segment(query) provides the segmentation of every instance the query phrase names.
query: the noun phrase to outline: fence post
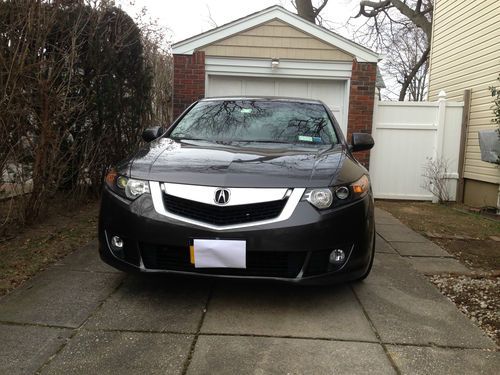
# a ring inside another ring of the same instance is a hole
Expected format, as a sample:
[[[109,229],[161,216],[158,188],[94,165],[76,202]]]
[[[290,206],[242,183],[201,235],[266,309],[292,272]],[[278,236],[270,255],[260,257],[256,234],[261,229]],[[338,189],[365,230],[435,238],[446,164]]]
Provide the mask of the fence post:
[[[377,135],[376,137],[378,119],[379,103],[380,101],[375,98],[374,103],[372,119],[372,136],[375,141],[375,145],[377,141]],[[372,167],[371,169],[373,158],[373,154],[374,153],[370,152],[370,156],[368,170],[372,172]]]
[[[441,90],[438,95],[438,101],[437,126],[436,136],[435,151],[435,158],[436,164],[443,156],[443,147],[445,127],[445,123],[446,117],[445,119],[446,109],[446,92],[443,90]],[[434,195],[432,199],[432,203],[438,203],[438,197]]]
[[[467,135],[469,118],[471,97],[471,89],[466,89],[464,92],[464,103],[462,115],[461,131],[460,144],[458,166],[458,175],[459,179],[457,183],[457,187],[456,200],[459,204],[464,202],[464,172],[465,150]]]
[[[443,154],[443,147],[444,137],[445,125],[446,103],[446,95],[445,91],[441,90],[438,95],[438,104],[437,127],[437,131],[436,154],[436,158],[441,158]]]

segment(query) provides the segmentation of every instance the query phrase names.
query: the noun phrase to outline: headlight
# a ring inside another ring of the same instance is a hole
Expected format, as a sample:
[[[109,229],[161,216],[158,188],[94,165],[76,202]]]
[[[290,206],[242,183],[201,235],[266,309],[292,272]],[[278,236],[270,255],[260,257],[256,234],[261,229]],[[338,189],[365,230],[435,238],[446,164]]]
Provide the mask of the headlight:
[[[125,195],[130,199],[135,199],[141,195],[145,193],[149,193],[150,192],[149,188],[149,184],[148,181],[132,179],[128,179],[128,181],[125,188]]]
[[[114,192],[123,197],[133,200],[145,193],[150,193],[149,185],[148,181],[134,179],[118,174],[115,170],[111,170],[106,177],[105,181],[108,187]]]
[[[302,199],[307,201],[319,209],[325,209],[331,206],[338,206],[346,204],[363,197],[367,194],[370,188],[370,182],[368,176],[364,175],[359,179],[348,185],[341,185],[330,188],[315,188],[307,189]]]
[[[304,199],[306,200],[316,207],[320,209],[324,209],[330,207],[333,201],[333,198],[331,190],[327,188],[319,188],[317,189],[308,189],[304,195]]]

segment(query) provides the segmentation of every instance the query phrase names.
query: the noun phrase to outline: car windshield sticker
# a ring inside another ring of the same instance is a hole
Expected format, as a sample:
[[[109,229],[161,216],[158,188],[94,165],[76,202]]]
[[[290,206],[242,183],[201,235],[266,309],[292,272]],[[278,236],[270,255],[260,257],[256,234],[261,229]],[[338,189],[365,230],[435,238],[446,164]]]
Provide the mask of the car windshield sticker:
[[[252,109],[250,108],[242,108],[240,112],[244,114],[247,114],[252,112]]]
[[[298,140],[302,142],[307,142],[322,143],[322,138],[320,137],[302,136],[303,135],[299,136],[298,135]]]

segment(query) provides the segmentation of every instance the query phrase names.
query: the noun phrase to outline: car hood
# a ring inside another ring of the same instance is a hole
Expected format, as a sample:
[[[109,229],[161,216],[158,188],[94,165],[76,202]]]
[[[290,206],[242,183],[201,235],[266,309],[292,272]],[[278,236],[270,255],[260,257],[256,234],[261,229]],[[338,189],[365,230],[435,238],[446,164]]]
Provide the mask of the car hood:
[[[203,141],[182,140],[178,141],[167,138],[161,138],[150,143],[140,150],[128,164],[130,168],[130,177],[146,180],[196,185],[238,187],[318,187],[351,182],[363,175],[363,168],[347,155],[344,145],[316,147],[299,145],[264,143],[241,143],[221,144]]]

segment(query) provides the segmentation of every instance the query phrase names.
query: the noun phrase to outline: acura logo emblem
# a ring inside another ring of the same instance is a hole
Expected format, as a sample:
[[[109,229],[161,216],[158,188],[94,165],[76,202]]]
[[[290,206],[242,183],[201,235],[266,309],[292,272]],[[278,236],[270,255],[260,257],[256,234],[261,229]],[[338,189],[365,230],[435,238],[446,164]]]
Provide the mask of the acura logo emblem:
[[[223,205],[228,203],[230,198],[230,192],[228,189],[220,188],[215,191],[215,195],[214,200],[217,204]]]

